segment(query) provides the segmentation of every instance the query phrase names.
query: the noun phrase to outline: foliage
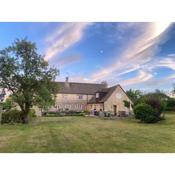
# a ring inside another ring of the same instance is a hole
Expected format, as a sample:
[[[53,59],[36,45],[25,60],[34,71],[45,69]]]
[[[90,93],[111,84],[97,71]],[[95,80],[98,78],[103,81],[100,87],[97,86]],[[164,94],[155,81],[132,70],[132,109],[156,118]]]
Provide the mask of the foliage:
[[[1,124],[8,123],[22,123],[22,112],[16,109],[8,111],[7,111],[2,114],[1,123]]]
[[[148,123],[154,123],[159,121],[159,119],[156,114],[156,112],[150,105],[143,103],[139,104],[137,104],[134,108],[134,110],[135,118],[140,120],[141,122]]]
[[[3,109],[7,111],[13,109],[11,108],[15,107],[15,105],[12,98],[10,97],[8,98],[7,98],[5,102],[3,104]]]
[[[149,94],[147,94],[143,96],[141,100],[143,104],[144,103],[145,103],[151,106],[155,111],[155,115],[159,118],[162,113],[164,112],[165,108],[165,101],[160,98],[162,97],[158,96],[156,95],[158,94],[151,93]]]
[[[171,92],[175,93],[175,82],[173,85],[173,91]]]
[[[47,112],[47,114],[45,114],[45,117],[55,117],[70,116],[85,116],[86,113],[84,112],[68,111],[64,111],[66,112]]]
[[[175,111],[175,99],[171,98],[169,98],[166,103],[166,110],[169,111]]]
[[[124,102],[124,106],[128,108],[130,108],[130,102],[126,100],[122,101]]]
[[[142,96],[143,95],[141,91],[139,90],[128,89],[130,90],[126,91],[127,96],[129,97],[134,104],[137,104],[138,101]]]
[[[28,123],[28,116],[29,112],[33,105],[37,105],[39,103],[39,99],[50,99],[52,95],[50,94],[55,94],[57,90],[57,85],[52,83],[55,79],[58,73],[57,69],[49,68],[47,63],[44,59],[44,57],[37,53],[37,49],[35,44],[25,39],[19,40],[18,38],[12,45],[0,51],[0,86],[7,89],[13,93],[12,97],[14,101],[20,106],[22,113],[23,123]]]
[[[43,111],[48,111],[48,110],[50,107],[55,105],[55,97],[56,97],[55,95],[51,96],[50,93],[46,88],[47,87],[40,87],[42,88],[40,93],[42,94],[36,98],[36,102],[37,106],[41,109],[41,113]],[[57,89],[58,91],[58,86]],[[55,91],[56,93],[56,90]]]
[[[162,100],[167,100],[169,97],[162,91],[158,89],[156,89],[155,92],[151,93],[148,94],[152,95],[151,94],[161,99]]]
[[[29,113],[29,117],[32,118],[38,117],[36,115],[36,113],[34,109],[30,109]]]

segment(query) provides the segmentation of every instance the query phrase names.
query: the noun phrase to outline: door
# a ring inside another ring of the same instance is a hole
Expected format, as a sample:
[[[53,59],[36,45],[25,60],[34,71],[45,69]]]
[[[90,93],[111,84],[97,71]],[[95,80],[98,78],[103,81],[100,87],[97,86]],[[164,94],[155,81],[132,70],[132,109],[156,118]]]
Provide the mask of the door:
[[[113,105],[113,110],[115,117],[117,114],[117,106],[115,105]]]

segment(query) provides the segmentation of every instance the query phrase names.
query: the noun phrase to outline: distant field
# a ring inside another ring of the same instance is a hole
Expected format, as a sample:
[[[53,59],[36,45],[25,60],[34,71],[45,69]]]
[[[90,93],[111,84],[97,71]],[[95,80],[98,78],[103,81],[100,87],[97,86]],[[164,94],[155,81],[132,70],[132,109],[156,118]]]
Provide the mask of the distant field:
[[[166,114],[166,120],[160,122],[156,124],[142,124],[135,120],[130,118],[126,119],[110,120],[104,120],[95,118],[81,117],[50,117],[38,119],[34,121],[28,125],[16,124],[18,125],[0,125],[0,152],[17,152],[21,153],[26,152],[39,152],[52,152],[57,153],[61,152],[94,153],[100,153],[113,152],[120,153],[159,152],[175,152],[175,113]]]

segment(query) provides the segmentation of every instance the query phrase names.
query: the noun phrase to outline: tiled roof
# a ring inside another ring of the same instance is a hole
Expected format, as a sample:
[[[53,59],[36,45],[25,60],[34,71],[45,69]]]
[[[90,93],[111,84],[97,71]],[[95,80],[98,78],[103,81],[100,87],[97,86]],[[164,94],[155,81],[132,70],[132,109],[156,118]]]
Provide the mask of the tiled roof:
[[[96,92],[101,90],[107,87],[106,86],[105,84],[100,84],[84,83],[68,82],[55,82],[58,83],[59,88],[59,92],[57,93],[68,94],[83,94],[94,95],[95,93]]]
[[[87,103],[102,103],[106,101],[111,95],[113,93],[117,86],[120,86],[118,85],[108,88],[105,88],[101,90],[96,92],[97,93],[99,93],[99,98],[96,98],[95,96]]]

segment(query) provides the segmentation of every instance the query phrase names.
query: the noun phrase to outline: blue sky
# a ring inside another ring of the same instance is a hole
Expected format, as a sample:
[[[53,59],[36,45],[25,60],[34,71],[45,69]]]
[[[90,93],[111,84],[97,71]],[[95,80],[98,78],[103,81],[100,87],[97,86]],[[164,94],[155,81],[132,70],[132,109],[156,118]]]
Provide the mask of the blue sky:
[[[43,54],[50,65],[56,67],[60,70],[60,74],[57,78],[57,80],[63,81],[67,75],[71,81],[82,82],[98,82],[107,81],[109,85],[114,85],[120,83],[126,89],[131,88],[145,90],[153,90],[157,88],[164,90],[171,90],[174,82],[175,84],[175,24],[167,22],[153,23],[113,23],[107,22],[109,23],[0,23],[0,50],[8,46],[17,38],[22,38],[26,37],[37,44],[39,53]]]

